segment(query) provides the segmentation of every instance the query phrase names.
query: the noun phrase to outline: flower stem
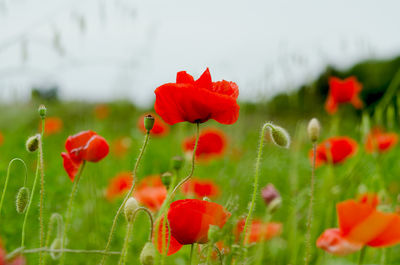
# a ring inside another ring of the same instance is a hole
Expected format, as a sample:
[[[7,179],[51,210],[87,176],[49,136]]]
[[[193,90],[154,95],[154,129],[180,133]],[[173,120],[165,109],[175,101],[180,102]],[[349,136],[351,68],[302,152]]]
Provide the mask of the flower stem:
[[[366,247],[363,247],[361,250],[358,262],[358,265],[362,265],[363,263],[366,251]]]
[[[255,201],[257,196],[258,189],[259,173],[261,161],[263,145],[264,141],[264,137],[266,129],[271,126],[269,123],[265,123],[262,128],[261,130],[259,144],[258,148],[258,152],[255,169],[254,182],[254,186],[253,193],[250,205],[248,214],[246,218],[245,223],[243,230],[244,239],[242,244],[246,245],[248,241],[247,231],[249,224],[251,220],[255,205]],[[246,253],[245,251],[245,255],[246,257]]]
[[[192,263],[192,260],[194,247],[194,243],[192,243],[191,246],[189,260],[189,265],[193,264]]]
[[[47,248],[50,244],[50,240],[54,229],[54,225],[57,221],[57,237],[55,238],[62,238],[63,234],[63,220],[61,215],[57,213],[53,213],[50,218],[50,220],[48,226],[46,239],[45,244],[45,248]],[[46,259],[47,256],[45,256],[43,262],[43,264],[45,264],[47,260]]]
[[[64,232],[62,238],[61,249],[63,249],[66,244],[66,237],[68,230],[68,228],[70,221],[72,213],[73,205],[73,201],[78,188],[78,186],[82,173],[86,163],[84,160],[83,163],[80,169],[80,170],[74,180],[73,188],[72,189],[67,207],[65,222],[64,228]],[[60,258],[60,265],[64,264],[65,258],[64,252],[62,252],[62,254]]]
[[[306,227],[307,229],[306,238],[305,265],[308,265],[311,257],[311,229],[312,223],[313,207],[314,197],[315,179],[315,175],[316,155],[316,143],[313,143],[313,155],[312,168],[311,179],[310,194],[310,198],[308,212],[307,223]]]
[[[133,179],[131,188],[127,194],[126,195],[115,216],[114,217],[113,222],[104,251],[105,253],[109,250],[112,239],[118,218],[124,207],[127,201],[132,194],[134,189],[136,178],[137,170],[142,157],[144,153],[146,147],[149,140],[150,135],[150,131],[147,131],[144,142],[140,151],[137,159],[132,173],[132,177]],[[103,255],[103,256],[99,264],[102,265],[106,262],[107,255]]]
[[[39,206],[39,212],[40,234],[40,248],[44,247],[44,219],[43,215],[44,199],[44,195],[45,191],[44,186],[44,172],[43,151],[43,140],[45,125],[45,119],[43,116],[41,120],[42,128],[41,133],[39,141],[38,157],[39,161],[39,168],[41,179],[40,199]],[[44,253],[43,252],[39,252],[39,265],[43,264],[43,259],[44,259],[43,255]]]
[[[0,202],[0,214],[1,216],[1,211],[3,204],[8,184],[10,173],[11,166],[15,161],[19,161],[24,165],[25,171],[24,186],[26,185],[27,179],[27,167],[25,163],[22,159],[18,158],[15,158],[11,160],[8,165],[6,178],[5,183],[2,194]]]

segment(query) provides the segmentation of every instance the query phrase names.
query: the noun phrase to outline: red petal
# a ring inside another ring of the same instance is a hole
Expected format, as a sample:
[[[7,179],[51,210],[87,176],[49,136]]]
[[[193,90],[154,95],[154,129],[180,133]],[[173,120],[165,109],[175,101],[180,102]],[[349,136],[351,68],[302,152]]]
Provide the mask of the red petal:
[[[189,74],[185,71],[182,71],[177,73],[176,83],[178,84],[179,83],[185,83],[194,84],[194,78]]]
[[[317,247],[322,249],[330,253],[335,255],[342,256],[350,254],[360,250],[364,245],[351,242],[342,236],[340,230],[335,228],[336,229],[328,229],[324,231],[318,239],[316,243]]]
[[[400,216],[395,214],[391,214],[390,216],[392,220],[387,226],[383,232],[377,237],[372,240],[372,241],[368,242],[368,245],[372,247],[386,247],[394,245],[400,243]]]
[[[169,126],[157,115],[153,113],[148,113],[141,116],[138,121],[138,128],[144,133],[148,132],[147,131],[144,126],[144,117],[149,114],[153,116],[155,119],[154,125],[150,132],[152,136],[162,137],[163,136],[167,135],[169,132]]]
[[[325,104],[325,108],[326,110],[329,114],[333,114],[336,113],[337,109],[338,109],[338,105],[334,98],[330,95],[329,95]]]
[[[102,137],[98,135],[95,135],[90,138],[86,144],[82,149],[81,154],[82,159],[88,161],[93,162],[97,162],[101,160],[106,157],[109,152],[109,146],[106,140]]]
[[[212,91],[216,92],[217,93],[229,96],[233,98],[233,99],[237,99],[239,95],[239,92],[237,84],[233,82],[222,80],[223,81],[214,82],[213,85]]]
[[[77,160],[82,160],[82,156],[81,152],[83,148],[87,143],[92,136],[96,135],[96,133],[92,131],[88,130],[90,131],[84,131],[74,135],[67,138],[65,145],[67,152],[71,155],[72,159]]]
[[[200,77],[200,78],[195,81],[195,87],[205,89],[212,89],[213,85],[212,82],[211,75],[208,68],[207,68]]]
[[[208,129],[201,132],[199,138],[199,142],[196,151],[196,158],[203,160],[208,160],[212,158],[221,156],[225,153],[227,138],[224,132],[218,129]],[[194,136],[185,139],[183,143],[183,148],[185,152],[192,152],[194,148],[195,142],[195,137]]]
[[[131,188],[132,184],[132,174],[129,172],[121,172],[123,173],[119,173],[115,178],[110,179],[109,184],[107,188],[106,197],[109,200],[113,200],[114,198],[119,196]]]
[[[164,221],[164,217],[163,217],[158,221],[157,221],[154,227],[155,231],[156,230],[158,225],[158,230],[157,239],[158,237],[157,243],[155,237],[155,232],[153,238],[153,243],[157,246],[157,250],[161,253],[163,253],[163,240],[162,242],[163,234],[163,230],[162,225]],[[171,234],[169,245],[169,247],[167,252],[167,256],[171,255],[175,253],[181,249],[183,245],[181,245]],[[166,224],[165,222],[165,227],[164,234],[165,232],[164,252],[168,245],[168,243],[169,231],[167,222]]]
[[[63,164],[64,168],[68,175],[72,182],[73,181],[74,181],[75,176],[77,173],[81,164],[81,162],[78,162],[72,159],[68,153],[62,152],[61,155],[63,159]]]
[[[375,206],[370,204],[362,203],[353,200],[349,200],[337,204],[337,210],[339,225],[341,231],[344,236],[348,235],[355,227],[361,223],[372,214],[375,210]]]

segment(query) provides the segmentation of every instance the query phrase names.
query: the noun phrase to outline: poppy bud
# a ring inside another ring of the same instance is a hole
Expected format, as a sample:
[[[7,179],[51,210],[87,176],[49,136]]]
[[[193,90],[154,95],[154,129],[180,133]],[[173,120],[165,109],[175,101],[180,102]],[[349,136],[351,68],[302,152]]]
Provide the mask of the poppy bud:
[[[261,195],[265,202],[267,206],[272,203],[275,199],[280,199],[280,193],[278,192],[273,184],[268,184],[268,185],[264,187],[261,191]]]
[[[312,143],[314,143],[319,140],[320,132],[321,127],[319,122],[318,119],[314,118],[312,118],[308,124],[307,130],[309,138]]]
[[[154,246],[151,242],[147,242],[143,248],[143,249],[140,255],[140,261],[142,265],[153,265],[155,260],[155,250]]]
[[[50,247],[50,250],[57,250],[61,249],[62,245],[62,241],[61,238],[55,238],[55,239],[52,243]],[[61,256],[61,252],[55,252],[51,251],[50,254],[53,260],[57,260]]]
[[[214,225],[210,225],[209,228],[208,233],[208,237],[209,241],[213,242],[217,242],[218,240],[220,228],[218,226]]]
[[[282,127],[270,124],[270,127],[271,131],[270,130],[271,137],[274,143],[279,146],[284,148],[288,148],[290,144],[290,137],[286,130],[283,128]]]
[[[29,152],[34,152],[38,149],[39,145],[39,140],[40,136],[41,135],[37,134],[36,135],[29,137],[27,141],[26,142],[26,150]]]
[[[178,170],[182,168],[184,160],[183,159],[181,156],[174,156],[172,159],[172,165],[173,169]]]
[[[149,114],[144,117],[144,126],[147,131],[149,131],[153,128],[155,121],[154,117],[153,116]]]
[[[39,114],[42,119],[45,118],[47,110],[45,106],[43,104],[39,106],[38,110]]]
[[[162,174],[161,177],[162,182],[164,186],[168,189],[171,183],[172,175],[170,172],[166,172]]]
[[[127,201],[125,205],[124,211],[126,219],[130,222],[133,220],[134,215],[136,211],[139,207],[138,203],[136,199],[132,197],[130,197]]]
[[[212,202],[210,201],[212,200],[208,197],[206,196],[201,199],[204,201]]]
[[[29,189],[25,187],[21,187],[18,192],[17,194],[16,201],[16,208],[17,212],[21,214],[25,212],[29,199]]]

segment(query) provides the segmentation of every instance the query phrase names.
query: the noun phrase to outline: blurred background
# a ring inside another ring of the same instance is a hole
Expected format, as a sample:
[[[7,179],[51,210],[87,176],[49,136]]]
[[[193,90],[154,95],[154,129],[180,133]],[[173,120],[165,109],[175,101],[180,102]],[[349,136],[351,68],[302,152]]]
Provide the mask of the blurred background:
[[[400,64],[395,58],[400,52],[400,35],[398,31],[400,2],[395,0],[380,1],[366,0],[356,0],[320,1],[316,0],[294,1],[283,0],[277,1],[187,0],[147,1],[119,0],[115,1],[95,0],[0,0],[0,100],[4,102],[27,101],[34,95],[47,98],[99,102],[127,99],[140,107],[150,107],[154,100],[154,88],[166,82],[173,82],[177,71],[185,70],[197,77],[209,66],[214,80],[226,79],[238,82],[241,101],[267,100],[280,93],[286,95],[296,93],[302,85],[310,84],[327,74],[345,75],[354,74],[364,83],[370,83],[368,70],[363,77],[365,63],[354,73],[353,65],[362,62],[375,63],[374,69],[379,72],[371,86],[367,85],[363,93],[364,100],[370,101],[382,94]],[[317,92],[325,95],[327,87],[322,85]],[[316,92],[309,88],[308,92]]]

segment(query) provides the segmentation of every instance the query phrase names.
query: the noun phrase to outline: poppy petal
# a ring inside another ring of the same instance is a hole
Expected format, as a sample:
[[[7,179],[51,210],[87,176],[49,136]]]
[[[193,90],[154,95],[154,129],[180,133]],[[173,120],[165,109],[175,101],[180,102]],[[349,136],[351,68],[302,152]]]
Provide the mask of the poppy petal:
[[[169,224],[165,223],[165,230],[163,231],[162,225],[164,221],[164,217],[163,217],[158,221],[157,221],[155,225],[156,230],[158,225],[158,229],[157,238],[158,238],[157,242],[155,242],[156,240],[154,236],[153,238],[153,242],[157,247],[157,251],[158,249],[159,253],[163,253],[163,246],[165,251],[168,245],[169,232],[168,225]],[[181,249],[183,245],[181,245],[171,234],[170,238],[169,247],[167,252],[167,256],[169,256],[175,253]],[[163,245],[162,236],[165,232],[165,238],[164,247]]]
[[[347,239],[343,237],[339,229],[335,228],[333,229],[329,229],[325,230],[317,240],[316,245],[317,247],[322,249],[334,255],[341,256],[347,255],[359,251],[364,245],[348,241]]]
[[[93,162],[97,162],[101,160],[107,156],[109,152],[109,146],[106,140],[102,137],[98,135],[94,135],[87,141],[86,145],[82,148],[81,155],[82,159],[88,161]]]
[[[368,242],[368,245],[372,247],[386,247],[394,245],[400,243],[400,216],[395,214],[392,214],[392,220],[390,223],[382,233],[377,237],[372,240],[372,241]]]
[[[187,83],[192,84],[194,83],[194,79],[193,76],[192,76],[185,71],[181,71],[177,73],[176,82],[177,83]]]
[[[72,182],[74,179],[77,173],[82,162],[76,161],[71,158],[69,154],[69,153],[62,152],[61,155],[63,159],[63,164],[64,168],[68,175]]]
[[[208,89],[212,89],[212,82],[211,75],[209,71],[209,68],[207,68],[203,73],[195,82],[195,86],[199,88]]]

